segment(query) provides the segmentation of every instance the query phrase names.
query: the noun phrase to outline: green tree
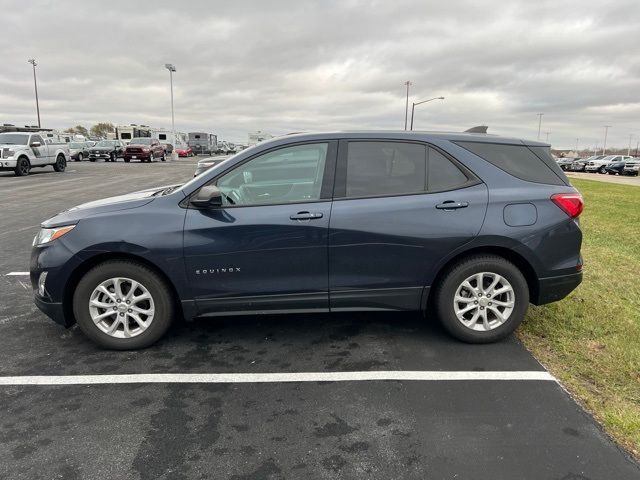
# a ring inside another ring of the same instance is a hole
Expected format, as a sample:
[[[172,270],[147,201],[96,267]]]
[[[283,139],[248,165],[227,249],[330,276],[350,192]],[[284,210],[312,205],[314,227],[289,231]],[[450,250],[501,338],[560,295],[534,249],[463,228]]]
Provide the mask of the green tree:
[[[90,130],[91,135],[102,137],[106,137],[108,133],[112,133],[116,130],[113,124],[109,122],[101,122],[92,126]]]

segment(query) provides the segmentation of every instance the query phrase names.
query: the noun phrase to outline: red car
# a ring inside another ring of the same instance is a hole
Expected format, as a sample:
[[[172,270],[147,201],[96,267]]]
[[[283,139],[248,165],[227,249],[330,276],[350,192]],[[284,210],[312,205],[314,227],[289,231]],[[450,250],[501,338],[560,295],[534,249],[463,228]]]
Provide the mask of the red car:
[[[132,160],[139,160],[142,162],[150,162],[157,158],[158,158],[165,162],[165,150],[158,140],[147,137],[137,137],[132,139],[130,143],[126,147],[124,151],[124,161],[129,162]]]
[[[179,157],[191,157],[195,155],[191,148],[192,147],[187,146],[185,147],[177,147],[175,150]]]

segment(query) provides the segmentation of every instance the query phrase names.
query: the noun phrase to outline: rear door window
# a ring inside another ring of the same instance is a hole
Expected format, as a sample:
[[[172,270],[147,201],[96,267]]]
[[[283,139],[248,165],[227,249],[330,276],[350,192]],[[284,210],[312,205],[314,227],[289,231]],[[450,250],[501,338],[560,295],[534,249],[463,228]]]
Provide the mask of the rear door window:
[[[450,190],[462,187],[469,182],[469,178],[450,160],[437,150],[433,148],[429,148],[428,157],[428,191],[433,192]]]
[[[548,147],[504,144],[499,144],[480,142],[454,142],[513,176],[526,181],[537,183],[559,185],[568,185],[569,181],[551,155]]]
[[[350,141],[348,145],[346,163],[346,197],[350,198],[408,194],[424,192],[426,188],[426,146],[422,144],[399,142],[371,141]]]

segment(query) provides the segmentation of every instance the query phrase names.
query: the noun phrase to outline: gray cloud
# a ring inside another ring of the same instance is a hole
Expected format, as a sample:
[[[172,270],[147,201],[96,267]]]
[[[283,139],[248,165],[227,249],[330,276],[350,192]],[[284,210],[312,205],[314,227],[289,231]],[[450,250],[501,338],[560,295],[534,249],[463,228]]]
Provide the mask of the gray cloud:
[[[608,145],[627,145],[630,132],[640,136],[640,32],[635,21],[640,15],[638,0],[600,1],[461,1],[439,2],[411,1],[317,1],[223,2],[197,1],[23,2],[4,0],[0,48],[0,123],[35,124],[33,86],[28,58],[36,57],[43,124],[57,128],[106,121],[170,127],[168,72],[162,66],[167,62],[176,63],[175,98],[177,128],[182,131],[207,130],[232,140],[246,141],[246,131],[261,129],[277,133],[305,130],[403,128],[404,118],[404,80],[413,80],[412,100],[444,95],[447,100],[419,106],[416,110],[416,126],[422,129],[459,130],[484,122],[496,133],[536,138],[538,112],[544,112],[543,132],[549,131],[553,146],[571,147],[579,137],[582,145],[602,144],[603,124],[612,125]]]

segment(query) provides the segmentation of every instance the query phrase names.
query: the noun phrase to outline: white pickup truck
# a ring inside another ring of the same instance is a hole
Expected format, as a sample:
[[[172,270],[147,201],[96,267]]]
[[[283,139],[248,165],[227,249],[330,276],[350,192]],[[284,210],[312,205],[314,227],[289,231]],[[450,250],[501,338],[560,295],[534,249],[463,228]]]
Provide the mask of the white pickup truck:
[[[16,176],[24,176],[29,174],[31,168],[51,165],[56,172],[64,172],[69,156],[69,150],[66,144],[55,133],[45,132],[5,132],[0,134],[0,171],[14,171]]]

